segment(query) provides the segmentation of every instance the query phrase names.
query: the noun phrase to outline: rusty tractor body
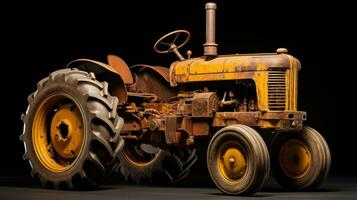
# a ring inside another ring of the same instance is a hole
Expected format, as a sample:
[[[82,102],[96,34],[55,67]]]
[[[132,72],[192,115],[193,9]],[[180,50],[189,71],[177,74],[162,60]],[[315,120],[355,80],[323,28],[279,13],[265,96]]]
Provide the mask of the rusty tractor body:
[[[26,126],[22,138],[26,146],[25,159],[29,159],[33,169],[32,175],[37,174],[45,185],[51,182],[56,187],[65,182],[70,188],[83,185],[83,181],[96,186],[110,171],[117,170],[126,178],[136,182],[147,181],[159,181],[177,182],[185,177],[193,163],[197,160],[196,149],[202,147],[202,141],[210,140],[207,150],[207,166],[212,179],[219,189],[228,194],[243,195],[253,194],[260,189],[266,180],[271,169],[276,179],[282,186],[292,189],[307,189],[316,188],[328,174],[330,163],[330,154],[327,144],[319,133],[311,128],[303,126],[303,122],[306,118],[306,113],[297,109],[297,77],[301,66],[299,60],[288,54],[286,49],[280,48],[275,53],[218,55],[215,40],[215,17],[216,3],[206,3],[206,42],[204,46],[204,56],[195,58],[183,58],[178,49],[187,43],[190,37],[190,32],[183,30],[174,31],[164,36],[157,41],[153,48],[159,53],[175,53],[180,60],[172,63],[169,69],[164,67],[147,65],[135,65],[130,67],[118,56],[108,55],[108,64],[92,60],[84,59],[75,60],[68,64],[67,69],[54,72],[38,84],[38,91],[29,97],[30,106],[23,118]],[[66,89],[74,87],[78,89],[70,92]]]

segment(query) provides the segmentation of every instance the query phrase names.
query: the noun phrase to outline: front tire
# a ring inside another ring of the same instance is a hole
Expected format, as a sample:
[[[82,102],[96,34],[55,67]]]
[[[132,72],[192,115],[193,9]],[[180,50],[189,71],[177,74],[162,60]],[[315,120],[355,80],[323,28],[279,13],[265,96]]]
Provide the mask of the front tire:
[[[79,188],[97,187],[118,163],[115,155],[119,152],[124,143],[119,134],[123,121],[116,112],[118,102],[117,98],[109,95],[108,90],[108,86],[106,82],[98,82],[93,73],[89,73],[75,69],[62,69],[52,73],[37,84],[37,90],[28,97],[29,105],[26,113],[21,116],[24,123],[23,133],[20,137],[24,144],[25,149],[24,160],[28,160],[32,169],[31,176],[38,176],[41,181],[42,186],[46,187],[78,189]]]
[[[312,128],[308,127],[304,127],[300,132],[284,132],[278,133],[273,140],[271,146],[272,168],[274,177],[279,184],[285,188],[292,190],[300,190],[305,189],[309,190],[317,188],[327,176],[330,168],[331,158],[329,148],[326,142],[318,132]]]
[[[207,154],[207,167],[212,180],[221,191],[227,194],[236,195],[251,195],[258,191],[263,185],[267,179],[269,174],[269,155],[268,150],[261,136],[253,129],[244,125],[235,125],[226,127],[217,132],[212,138],[208,147]]]

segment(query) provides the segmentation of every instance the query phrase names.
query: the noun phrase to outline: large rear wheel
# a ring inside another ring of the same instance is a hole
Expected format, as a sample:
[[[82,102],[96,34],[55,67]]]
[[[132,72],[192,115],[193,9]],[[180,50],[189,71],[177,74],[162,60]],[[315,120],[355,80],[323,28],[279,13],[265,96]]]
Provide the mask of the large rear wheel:
[[[222,192],[233,195],[250,195],[258,191],[263,185],[267,179],[269,174],[269,155],[268,150],[261,136],[253,129],[244,125],[235,125],[226,127],[217,132],[212,138],[208,147],[207,154],[207,165],[209,173],[213,181]]]
[[[117,98],[109,95],[108,90],[107,83],[95,80],[94,74],[74,69],[63,69],[51,73],[50,76],[40,81],[37,86],[37,91],[33,93],[28,97],[29,105],[27,111],[22,117],[24,124],[24,128],[23,133],[20,138],[24,143],[25,151],[23,158],[29,161],[32,171],[32,176],[37,175],[41,181],[44,187],[65,188],[95,187],[107,176],[118,163],[115,155],[119,152],[124,143],[119,134],[123,121],[116,112],[118,102]]]
[[[321,184],[326,177],[329,171],[331,162],[330,152],[327,143],[317,131],[309,127],[304,127],[300,132],[284,132],[278,133],[273,140],[271,146],[272,167],[273,175],[279,184],[288,189],[296,190],[303,189],[315,189]]]

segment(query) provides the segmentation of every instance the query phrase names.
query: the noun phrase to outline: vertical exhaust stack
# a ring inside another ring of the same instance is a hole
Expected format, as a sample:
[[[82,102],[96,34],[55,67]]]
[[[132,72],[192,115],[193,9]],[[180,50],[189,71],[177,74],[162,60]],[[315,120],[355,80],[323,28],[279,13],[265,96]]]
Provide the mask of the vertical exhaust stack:
[[[215,43],[216,15],[215,17],[217,8],[216,3],[208,2],[210,3],[206,3],[205,7],[206,11],[206,43],[202,46],[204,46],[204,55],[207,56],[217,56],[217,46],[219,46]]]

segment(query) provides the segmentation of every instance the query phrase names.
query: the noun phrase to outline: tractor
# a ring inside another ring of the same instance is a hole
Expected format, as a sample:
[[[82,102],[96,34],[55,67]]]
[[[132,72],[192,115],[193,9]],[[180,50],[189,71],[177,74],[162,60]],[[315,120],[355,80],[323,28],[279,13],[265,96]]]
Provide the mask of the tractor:
[[[206,148],[206,161],[208,172],[213,182],[223,193],[233,195],[250,195],[260,190],[267,179],[271,170],[276,181],[284,187],[292,190],[313,189],[318,187],[326,177],[329,171],[331,160],[328,145],[321,135],[315,129],[302,125],[307,117],[306,112],[297,110],[298,72],[301,67],[299,60],[288,54],[287,49],[279,48],[275,53],[218,55],[215,39],[216,3],[205,3],[206,15],[206,39],[203,56],[192,58],[189,50],[186,59],[178,50],[190,40],[190,33],[185,30],[178,30],[164,35],[154,45],[154,50],[159,53],[174,53],[178,59],[170,65],[169,69],[164,67],[140,64],[129,67],[119,56],[109,55],[106,63],[88,59],[80,59],[70,62],[65,68],[53,72],[37,83],[37,90],[28,96],[28,107],[25,113],[21,116],[24,123],[23,133],[20,137],[24,144],[25,150],[23,158],[30,163],[32,176],[37,176],[44,187],[73,189],[84,188],[94,188],[104,181],[112,172],[120,173],[125,180],[138,183],[142,182],[175,183],[185,178],[193,165],[197,160],[197,149]]]

